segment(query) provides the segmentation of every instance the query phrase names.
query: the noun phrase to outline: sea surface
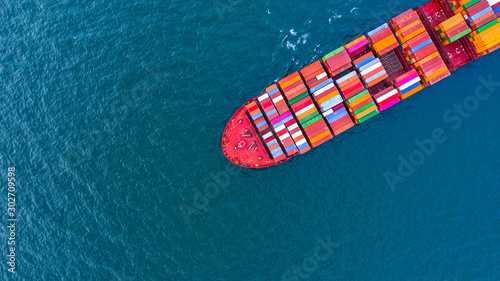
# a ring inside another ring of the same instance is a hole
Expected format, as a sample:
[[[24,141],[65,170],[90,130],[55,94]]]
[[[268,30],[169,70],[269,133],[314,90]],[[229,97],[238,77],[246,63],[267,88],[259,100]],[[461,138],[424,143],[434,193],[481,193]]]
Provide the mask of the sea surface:
[[[392,17],[426,1],[371,0],[321,1],[254,1],[232,0],[202,1],[73,0],[21,1],[5,0],[0,5],[0,172],[2,224],[7,225],[7,168],[16,168],[16,275],[7,270],[8,230],[0,231],[2,250],[0,280],[269,280],[500,281],[500,68],[500,51],[463,66],[450,77],[304,155],[276,167],[260,170],[238,169],[221,153],[221,135],[230,117],[242,105],[272,83],[321,58],[325,54],[388,21]]]

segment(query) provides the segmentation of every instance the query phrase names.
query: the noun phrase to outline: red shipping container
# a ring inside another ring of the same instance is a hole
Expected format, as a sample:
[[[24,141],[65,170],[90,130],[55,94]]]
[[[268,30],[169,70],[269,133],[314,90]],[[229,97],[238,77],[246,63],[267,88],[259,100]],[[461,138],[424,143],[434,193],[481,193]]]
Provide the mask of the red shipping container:
[[[485,0],[479,2],[464,10],[464,14],[465,14],[469,17],[471,17],[480,12],[491,6],[487,3],[489,2]]]
[[[298,72],[294,72],[294,73],[284,78],[277,83],[280,85],[280,86],[285,83],[289,81],[299,75],[299,73]]]
[[[334,87],[333,88],[328,90],[321,94],[315,97],[316,100],[319,100],[328,95],[332,93],[333,93],[337,92],[335,93],[339,94],[338,90]]]
[[[323,67],[320,61],[317,61],[305,67],[299,72],[305,77],[308,76],[313,73],[319,71],[317,70],[323,69]]]
[[[310,99],[306,99],[306,102],[302,103],[300,106],[296,106],[294,107],[295,104],[293,105],[292,106],[294,110],[294,112],[298,112],[303,109],[313,104],[313,101]]]
[[[315,82],[310,85],[309,86],[310,89],[319,85],[329,79],[329,77],[325,77],[327,76],[323,77],[322,79]]]
[[[431,44],[411,55],[410,58],[414,59],[414,60],[418,61],[437,51],[437,50],[434,44]]]
[[[351,108],[353,112],[360,109],[365,106],[373,102],[374,102],[371,97],[366,100],[358,104]]]
[[[390,103],[395,100],[400,100],[400,98],[398,94],[395,95],[390,97],[384,100],[379,103],[378,102],[378,107],[382,107]]]
[[[352,67],[351,62],[350,62],[346,64],[341,67],[338,68],[333,70],[331,68],[331,76],[333,77],[351,68]]]

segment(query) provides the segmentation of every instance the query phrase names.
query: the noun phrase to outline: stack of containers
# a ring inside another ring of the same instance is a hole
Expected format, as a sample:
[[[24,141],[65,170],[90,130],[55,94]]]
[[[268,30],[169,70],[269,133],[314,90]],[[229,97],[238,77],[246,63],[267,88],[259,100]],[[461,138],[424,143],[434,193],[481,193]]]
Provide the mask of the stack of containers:
[[[450,73],[439,53],[436,51],[430,55],[416,62],[414,65],[416,69],[420,75],[424,86],[429,86],[434,84],[445,78],[450,75]]]
[[[399,43],[402,44],[406,42],[410,39],[426,31],[426,29],[421,21],[420,21],[417,13],[411,9],[399,15],[390,21],[391,26],[396,30],[395,35]]]
[[[278,82],[299,122],[304,130],[311,144],[314,148],[327,141],[333,137],[328,127],[320,115],[307,90],[298,72],[295,73],[283,79]]]
[[[435,29],[439,35],[439,39],[440,38],[444,47],[456,41],[465,36],[471,32],[471,30],[465,21],[462,15],[458,14],[445,21],[435,27]]]
[[[455,14],[459,14],[470,8],[475,5],[481,2],[481,0],[472,0],[474,1],[468,0],[465,0],[461,1],[451,1],[449,2],[451,7],[455,12]],[[487,1],[490,7],[491,7],[497,18],[499,17],[498,14],[500,12],[499,7],[500,9],[500,1],[498,0],[487,0],[486,3]]]
[[[316,86],[321,84],[327,80],[329,78],[323,67],[323,66],[320,61],[318,61],[300,70],[300,73],[303,79],[306,83],[309,89],[316,87]]]
[[[246,110],[247,108],[249,114],[251,117],[252,121],[255,125],[258,131],[261,133],[267,129],[269,129],[269,127],[260,109],[257,104],[253,101],[247,105],[246,106]]]
[[[337,80],[336,83],[338,87],[342,93],[344,100],[346,100],[364,91],[365,90],[365,86],[364,85],[360,79],[356,71],[352,71],[344,76]]]
[[[344,72],[352,67],[351,59],[348,53],[344,47],[340,47],[322,58],[325,65],[330,73],[331,77],[338,75]]]
[[[488,1],[494,12],[496,17],[499,18],[500,18],[500,0],[488,0]]]
[[[482,0],[464,9],[461,13],[470,27],[476,29],[491,21],[496,18],[495,14],[490,4],[487,0]],[[468,4],[472,2],[471,0]]]
[[[293,123],[291,121],[291,125],[287,127],[287,130],[292,137],[297,147],[301,154],[303,154],[310,150],[310,147],[300,128],[294,120]]]
[[[491,22],[473,31],[469,36],[470,36],[469,40],[473,43],[477,54],[486,54],[490,53],[499,48],[500,40],[500,24],[498,19],[496,19]]]
[[[289,109],[283,97],[278,88],[275,84],[273,84],[266,89],[266,93],[268,93],[273,102],[278,114],[283,114],[289,111]]]
[[[413,38],[402,44],[400,48],[402,49],[405,56],[411,65],[431,54],[437,51],[437,49],[428,33],[425,32],[418,35]]]
[[[450,75],[449,71],[439,53],[431,38],[425,29],[420,28],[422,23],[418,14],[414,10],[409,10],[389,21],[394,28],[399,39],[402,43],[401,48],[408,62],[414,66],[422,77],[426,86],[432,85]],[[407,97],[410,95],[402,95]]]
[[[376,58],[365,64],[359,67],[358,70],[365,84],[366,88],[369,88],[384,80],[388,78],[388,75],[386,71],[379,58]]]
[[[282,145],[285,150],[285,154],[286,152],[287,156],[291,156],[299,152],[296,145],[292,139],[292,138],[288,130],[286,128],[288,127],[284,124],[279,127],[275,129],[275,131]],[[291,123],[287,123],[288,125],[295,124],[295,121],[292,119]]]
[[[370,43],[374,51],[380,56],[381,56],[393,50],[399,46],[399,44],[391,29],[388,24],[385,24],[369,32],[368,33]]]
[[[344,46],[348,53],[351,58],[353,58],[359,55],[367,50],[367,47],[369,43],[368,38],[364,35],[360,37],[349,43]]]
[[[492,52],[500,47],[500,29],[499,22],[497,18],[500,7],[500,0],[496,0],[468,1],[464,0],[459,3],[460,7],[457,11],[461,11],[461,13],[471,28],[473,32],[469,35],[469,39],[473,44],[477,54],[487,54]]]
[[[271,120],[272,126],[279,126],[275,130],[278,135],[280,134],[284,126],[291,135],[291,126],[296,125],[295,119],[294,119],[289,110],[288,106],[285,101],[277,86],[276,85],[272,85],[265,90],[270,96],[280,116]],[[293,140],[300,152],[302,154],[310,150],[310,148],[300,130],[298,129],[299,132],[295,132],[295,137],[292,135]],[[283,147],[285,147],[286,152],[289,156],[296,153],[289,144],[290,141],[282,140]]]
[[[273,103],[270,98],[269,93],[266,92],[258,98],[258,100],[266,115],[271,122],[274,128],[280,142],[283,148],[285,148],[285,153],[289,156],[296,154],[298,151],[296,146],[286,128],[287,125],[290,125],[290,121],[291,122],[295,123],[293,117],[289,111],[280,116],[275,108]],[[273,91],[277,91],[280,95],[278,88],[273,88]]]
[[[398,91],[398,90],[391,86],[373,96],[378,106],[380,112],[381,112],[394,105],[400,102],[400,95]]]
[[[346,108],[342,102],[327,111],[323,113],[323,118],[324,116],[329,123],[334,135],[338,135],[354,126],[354,124]]]
[[[272,158],[276,160],[276,161],[280,161],[286,158],[286,157],[277,141],[274,136],[272,132],[268,128],[268,132],[264,133],[262,137],[266,145],[271,153]]]
[[[328,79],[322,83],[310,89],[310,91],[319,106],[321,112],[324,112],[343,102],[342,96],[338,90],[335,86],[332,79]]]
[[[262,95],[258,97],[258,101],[265,114],[268,118],[268,120],[272,120],[279,116],[279,115],[268,93],[266,92],[262,94]]]
[[[365,90],[360,93],[354,96],[346,101],[347,105],[355,120],[357,124],[362,123],[367,120],[379,113],[379,111],[372,98],[368,90]]]
[[[267,123],[261,111],[256,102],[252,101],[246,107],[250,116],[258,131],[271,154],[272,158],[278,161],[283,160],[285,157],[284,153],[274,136]]]
[[[343,104],[343,99],[335,85],[332,79],[315,79],[318,81],[314,83],[314,77],[319,78],[314,75],[320,75],[319,77],[323,77],[325,74],[322,65],[315,63],[299,71],[310,88],[310,92],[313,96],[319,106],[320,110],[332,129],[335,136],[354,126],[354,124],[348,114]],[[320,73],[322,69],[324,73]]]
[[[452,9],[453,9],[455,14],[459,14],[463,12],[464,10],[481,1],[482,0],[460,0],[458,1],[450,1],[450,5]]]
[[[347,111],[343,103],[343,99],[338,90],[335,86],[332,79],[329,79],[318,86],[311,88],[311,92],[319,105],[323,113],[323,117],[327,120],[335,136],[341,133],[354,126],[354,124]]]
[[[353,63],[355,68],[358,69],[363,66],[372,61],[375,60],[375,57],[372,52],[370,52],[354,60]]]
[[[402,99],[405,99],[422,90],[424,88],[421,84],[421,79],[419,75],[415,69],[414,69],[398,77],[392,81],[393,86],[397,89]]]

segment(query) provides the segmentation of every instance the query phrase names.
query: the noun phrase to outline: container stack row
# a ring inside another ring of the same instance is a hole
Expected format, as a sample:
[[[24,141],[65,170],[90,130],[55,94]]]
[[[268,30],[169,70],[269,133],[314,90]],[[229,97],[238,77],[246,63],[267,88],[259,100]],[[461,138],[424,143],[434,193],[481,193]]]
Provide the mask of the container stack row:
[[[252,121],[257,129],[269,151],[271,153],[271,157],[277,161],[280,161],[286,158],[278,142],[274,136],[258,105],[253,101],[246,105],[246,108],[250,116]]]
[[[425,86],[429,86],[445,78],[450,75],[449,71],[427,31],[425,29],[422,31],[419,27],[422,23],[418,14],[411,9],[391,20],[390,23],[396,31],[402,44],[400,47],[409,64],[413,65],[421,76]],[[404,95],[404,98],[408,97],[410,95]],[[417,29],[414,31],[410,30]]]
[[[257,129],[259,133],[261,133],[269,129],[269,126],[264,117],[261,110],[255,102],[252,102],[245,106],[250,116],[251,116],[252,121]]]
[[[323,57],[323,61],[325,65],[330,73],[331,77],[334,77],[347,71],[352,67],[351,59],[345,47],[341,47]]]
[[[396,89],[392,86],[391,86],[373,96],[378,106],[380,112],[381,112],[387,109],[400,102],[401,101],[400,96],[400,94],[397,89]]]
[[[483,0],[464,9],[461,13],[470,27],[476,29],[482,26],[487,23],[491,22],[494,19],[496,19],[495,13],[494,13],[492,8],[487,0]]]
[[[499,48],[500,40],[500,27],[499,20],[495,19],[490,23],[475,30],[469,35],[469,39],[473,44],[477,54],[487,54],[493,52]]]
[[[342,102],[327,111],[323,113],[324,118],[327,120],[335,136],[340,134],[353,127],[354,123],[351,118],[346,108]]]
[[[494,12],[496,17],[499,18],[500,18],[500,0],[488,0],[488,1],[493,9]]]
[[[288,106],[283,96],[276,85],[272,85],[265,90],[270,96],[278,112],[279,116],[271,120],[271,123],[277,134],[283,130],[283,126],[289,131],[291,126],[296,123],[294,118],[290,111]],[[300,131],[301,137],[294,138],[292,137],[295,144],[301,154],[302,154],[310,150],[310,148]],[[285,150],[290,149],[289,141],[284,141],[283,146]],[[287,153],[293,153],[293,150],[288,150]]]
[[[353,58],[359,55],[368,50],[368,47],[369,43],[368,38],[364,35],[360,37],[347,44],[344,46],[348,53],[351,58]]]
[[[356,71],[352,71],[343,76],[337,80],[335,82],[342,94],[344,99],[345,100],[349,99],[358,94],[362,92],[366,89]]]
[[[278,83],[285,95],[290,105],[312,146],[314,148],[327,141],[333,137],[328,127],[311,98],[307,89],[298,72],[295,73],[279,81]]]
[[[393,50],[399,46],[399,44],[396,38],[388,24],[385,24],[381,26],[369,32],[368,31],[369,41],[372,48],[376,53],[379,57]]]
[[[311,83],[305,82],[309,85],[310,92],[314,98],[323,116],[330,125],[330,126],[335,136],[354,126],[354,124],[349,116],[343,103],[343,99],[340,93],[334,84],[332,79],[327,79],[318,84],[319,83]],[[313,76],[317,74],[319,69],[323,69],[321,63],[317,62],[299,71],[306,81]],[[314,74],[307,74],[312,73]]]
[[[271,154],[272,158],[278,161],[284,160],[286,157],[277,141],[272,132],[268,129],[268,132],[267,132],[262,135],[262,139],[263,139]]]
[[[300,73],[309,88],[311,93],[315,99],[321,111],[325,111],[325,108],[330,108],[334,105],[330,105],[336,102],[337,98],[338,92],[336,88],[326,87],[327,85],[331,84],[331,80],[328,76],[320,61],[318,61],[300,70]],[[323,89],[320,93],[315,94],[319,89]],[[340,97],[340,103],[342,100]]]
[[[272,120],[278,117],[279,115],[270,97],[269,93],[265,92],[260,96],[258,98],[258,102],[263,110],[264,114],[267,116],[268,120]]]
[[[258,101],[265,114],[271,122],[273,128],[278,137],[278,139],[282,146],[285,150],[286,155],[289,156],[296,154],[298,151],[296,146],[289,134],[286,137],[285,132],[287,134],[286,127],[292,124],[289,122],[295,122],[290,112],[286,112],[282,115],[279,115],[272,101],[268,92],[266,91],[265,93],[258,97]],[[274,88],[274,91],[278,90],[277,88]],[[273,92],[273,90],[272,93],[277,94]]]
[[[276,85],[272,85],[266,89],[266,93],[269,95],[272,100],[277,111],[280,116],[270,120],[277,133],[281,131],[283,124],[289,132],[291,126],[296,123],[281,93]],[[300,152],[302,154],[310,150],[309,146],[303,136],[301,131],[299,137],[298,134],[296,139],[292,137],[294,142],[296,146]],[[289,142],[283,140],[283,147],[287,150],[287,154],[294,153],[290,148]],[[280,131],[277,130],[280,129]]]
[[[369,88],[384,80],[388,78],[388,75],[386,71],[379,58],[376,58],[358,68],[359,73],[365,84],[366,88]]]
[[[406,42],[410,39],[426,31],[426,29],[423,24],[419,19],[415,12],[411,9],[399,15],[390,21],[391,26],[396,30],[395,35],[399,43],[402,44]]]
[[[401,99],[405,99],[422,90],[423,86],[421,83],[422,80],[417,71],[413,69],[402,75],[398,77],[392,81],[393,86],[397,89],[400,95]]]
[[[301,130],[295,121],[291,123],[291,125],[287,127],[287,130],[291,136],[301,154],[305,153],[311,149],[306,139]]]
[[[311,89],[311,92],[320,106],[323,116],[330,125],[334,135],[338,135],[343,132],[354,126],[354,124],[352,120],[348,114],[346,109],[343,103],[343,99],[340,93],[334,84],[332,79],[329,79],[323,83],[323,84]]]
[[[457,14],[438,25],[435,28],[444,46],[446,46],[456,41],[465,36],[471,32],[471,30],[469,26],[466,22],[461,14]]]
[[[279,127],[276,128],[275,131],[278,138],[284,149],[287,156],[291,156],[297,154],[299,151],[288,130],[287,130],[287,124],[288,127],[294,124],[296,124],[294,119],[290,120],[292,121],[287,122],[286,126],[285,124],[284,124]]]
[[[459,12],[465,19],[472,31],[469,35],[469,39],[474,46],[476,53],[484,55],[492,52],[500,48],[500,27],[498,19],[498,12],[500,12],[500,0],[484,0],[478,1],[476,0],[472,1],[464,0],[454,4],[459,8],[455,12]]]
[[[266,91],[269,95],[279,115],[281,115],[289,111],[289,109],[281,93],[278,88],[274,83],[273,85],[267,88]]]
[[[305,82],[309,89],[314,87],[324,82],[329,79],[329,78],[323,66],[320,61],[317,61],[312,64],[300,70],[300,74]]]
[[[346,101],[347,105],[357,124],[362,123],[378,114],[379,112],[378,108],[368,90],[365,90],[360,93],[354,96]]]

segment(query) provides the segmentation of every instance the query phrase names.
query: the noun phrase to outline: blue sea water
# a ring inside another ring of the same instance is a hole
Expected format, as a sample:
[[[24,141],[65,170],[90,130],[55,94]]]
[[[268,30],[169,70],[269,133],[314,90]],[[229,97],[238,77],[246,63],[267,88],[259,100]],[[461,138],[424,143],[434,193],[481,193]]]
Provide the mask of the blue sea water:
[[[220,148],[223,128],[236,109],[275,81],[321,58],[326,53],[373,29],[399,13],[427,1],[262,1],[223,0],[213,1],[114,1],[4,1],[0,5],[0,163],[2,223],[7,224],[7,168],[15,165],[17,185],[16,275],[7,271],[7,242],[9,231],[1,231],[2,258],[0,275],[3,280],[374,280],[500,281],[500,158],[498,110],[500,106],[500,51],[468,64],[446,79],[314,150],[282,165],[262,170],[238,169],[227,161]],[[418,142],[426,142],[426,149],[421,149]]]

